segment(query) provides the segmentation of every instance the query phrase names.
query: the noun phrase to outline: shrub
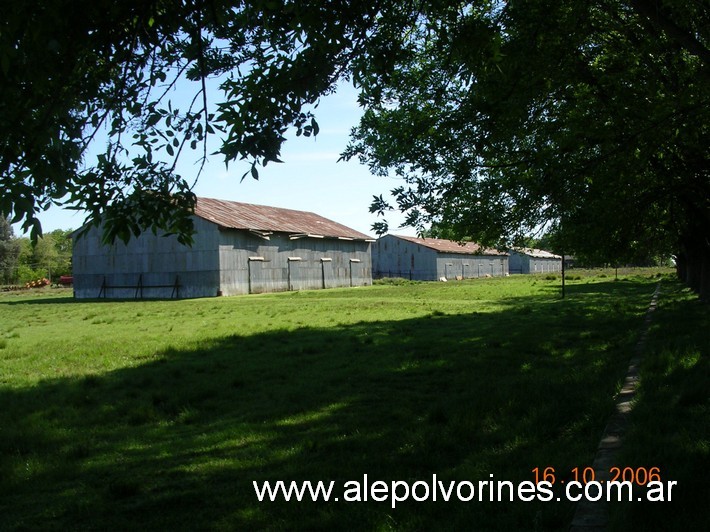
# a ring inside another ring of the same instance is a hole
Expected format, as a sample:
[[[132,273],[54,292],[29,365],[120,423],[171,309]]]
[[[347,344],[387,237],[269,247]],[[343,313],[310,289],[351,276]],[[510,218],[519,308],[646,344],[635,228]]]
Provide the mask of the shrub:
[[[42,269],[33,269],[28,266],[24,265],[19,265],[17,272],[17,279],[19,284],[24,285],[45,277],[46,275],[46,271]]]
[[[379,279],[373,280],[374,285],[404,285],[417,284],[421,281],[414,281],[399,277],[386,277]]]

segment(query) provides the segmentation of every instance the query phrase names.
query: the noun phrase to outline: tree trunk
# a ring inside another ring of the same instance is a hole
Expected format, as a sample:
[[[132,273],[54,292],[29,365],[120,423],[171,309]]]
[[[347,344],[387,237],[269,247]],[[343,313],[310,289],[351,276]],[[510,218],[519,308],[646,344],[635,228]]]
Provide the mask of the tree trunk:
[[[704,247],[700,262],[699,283],[698,293],[701,300],[705,302],[710,302],[710,248],[706,245]]]
[[[675,261],[676,263],[676,273],[678,278],[683,282],[685,282],[687,278],[687,257],[684,251],[680,251],[682,252],[677,253]]]
[[[690,239],[685,239],[683,250],[679,253],[677,261],[677,272],[679,276],[693,291],[699,295],[700,299],[706,302],[710,302],[710,246],[708,237],[704,236],[700,238]]]
[[[561,291],[561,296],[564,300],[566,293],[565,277],[566,272],[565,267],[565,255],[563,252],[561,256],[562,257],[561,264],[561,279],[562,277],[561,284],[562,282]]]
[[[687,267],[687,273],[685,282],[693,291],[698,292],[700,287],[700,278],[702,259],[697,250],[693,245],[688,246],[686,254],[688,260]]]

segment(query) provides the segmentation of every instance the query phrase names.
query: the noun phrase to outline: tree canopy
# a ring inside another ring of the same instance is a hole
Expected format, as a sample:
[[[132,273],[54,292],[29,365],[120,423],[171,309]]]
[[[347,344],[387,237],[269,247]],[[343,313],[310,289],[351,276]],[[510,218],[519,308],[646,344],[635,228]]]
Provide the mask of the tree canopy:
[[[509,246],[539,227],[551,227],[557,235],[560,249],[610,261],[626,261],[674,249],[684,277],[707,298],[710,287],[710,94],[708,80],[710,24],[709,7],[693,2],[522,2],[473,4],[457,12],[453,22],[425,20],[411,39],[410,54],[396,65],[387,81],[367,80],[362,93],[370,95],[365,116],[346,155],[359,157],[378,173],[394,172],[406,182],[395,190],[397,207],[410,213],[411,224],[443,223],[460,236],[469,236],[487,245]],[[372,208],[382,213],[392,207],[380,198]]]
[[[692,232],[706,230],[710,224],[708,148],[708,12],[691,2],[656,3],[656,15],[647,13],[646,2],[516,2],[459,13],[455,23],[428,22],[413,39],[414,52],[393,71],[389,84],[378,80],[364,90],[374,95],[347,155],[358,155],[378,173],[395,172],[407,183],[395,190],[398,207],[409,212],[414,225],[442,221],[483,243],[504,245],[545,224],[558,225],[569,249],[625,258],[642,249],[667,248],[680,240],[696,240]],[[390,206],[380,201],[375,209],[385,212]]]
[[[381,13],[377,6],[359,2],[281,1],[191,1],[171,0],[114,2],[87,0],[45,0],[6,4],[0,24],[0,128],[5,133],[0,141],[0,178],[6,193],[0,199],[0,209],[37,235],[41,229],[36,214],[53,203],[88,210],[91,223],[104,222],[106,240],[125,239],[146,229],[163,229],[189,241],[191,227],[189,212],[195,201],[191,190],[197,176],[180,176],[175,173],[177,159],[191,149],[206,158],[207,136],[220,134],[225,162],[246,159],[252,163],[251,176],[258,177],[257,166],[277,161],[286,130],[292,127],[304,135],[316,135],[319,129],[308,108],[332,90],[367,41],[375,41]],[[193,99],[187,108],[175,109],[167,95],[179,82],[193,82]],[[89,145],[102,136],[109,138],[104,149],[93,162],[85,159]],[[208,90],[208,81],[218,78],[221,91],[218,98]]]
[[[439,0],[408,1],[166,0],[120,2],[51,0],[6,5],[0,26],[0,127],[6,133],[0,141],[0,179],[6,192],[0,200],[0,210],[38,232],[37,212],[54,202],[88,210],[90,222],[105,224],[107,241],[158,227],[189,241],[194,176],[176,176],[175,161],[191,149],[204,158],[209,136],[220,135],[224,161],[248,160],[253,178],[258,178],[258,166],[277,161],[288,128],[306,136],[319,134],[313,108],[343,79],[358,87],[364,116],[343,156],[359,158],[376,173],[399,175],[403,185],[394,190],[395,206],[377,197],[372,212],[396,208],[408,213],[410,222],[423,228],[433,222],[488,245],[505,246],[542,227],[555,227],[566,250],[622,259],[652,249],[675,251],[682,275],[704,295],[710,290],[710,181],[708,161],[710,10],[706,3],[689,0],[553,0],[454,2]],[[181,77],[194,83],[192,106],[176,110],[166,96]],[[107,147],[94,161],[86,160],[87,146],[105,132]],[[218,79],[221,91],[208,90],[212,79]]]

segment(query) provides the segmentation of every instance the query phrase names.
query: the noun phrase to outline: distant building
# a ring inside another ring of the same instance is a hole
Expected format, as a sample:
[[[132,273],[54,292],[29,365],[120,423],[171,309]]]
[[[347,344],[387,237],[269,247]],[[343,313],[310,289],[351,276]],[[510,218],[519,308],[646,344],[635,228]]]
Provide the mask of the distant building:
[[[395,235],[386,235],[376,241],[372,248],[373,264],[373,278],[400,277],[415,280],[463,279],[490,276],[503,276],[508,274],[508,254],[490,249],[485,249],[471,241],[463,244],[450,240],[427,238],[419,238]]]
[[[562,257],[543,250],[527,248],[518,248],[509,250],[510,255],[509,260],[509,273],[514,274],[542,273],[553,272],[560,272],[562,268]]]
[[[146,298],[197,297],[368,285],[372,284],[371,255],[372,238],[314,213],[198,197],[193,221],[196,232],[193,245],[189,247],[180,244],[175,236],[154,235],[149,231],[125,244],[118,242],[108,246],[101,244],[101,230],[94,228],[75,240],[73,250],[73,277],[75,298]]]

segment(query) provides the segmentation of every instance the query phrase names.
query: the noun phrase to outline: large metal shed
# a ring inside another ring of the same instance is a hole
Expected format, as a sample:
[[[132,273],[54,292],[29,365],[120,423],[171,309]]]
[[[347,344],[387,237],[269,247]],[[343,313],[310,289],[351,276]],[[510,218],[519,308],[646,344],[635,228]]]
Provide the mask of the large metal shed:
[[[525,274],[536,273],[560,272],[562,268],[562,257],[543,250],[530,248],[518,248],[510,250],[509,267],[510,273]]]
[[[370,285],[372,281],[371,258],[371,237],[314,213],[207,198],[198,198],[194,214],[195,240],[191,247],[180,244],[175,236],[155,235],[148,231],[124,244],[101,245],[101,229],[93,228],[75,241],[73,249],[74,295],[78,298],[183,298]]]
[[[374,278],[391,277],[401,277],[414,280],[464,279],[491,276],[503,276],[508,274],[508,253],[484,248],[473,242],[462,243],[444,239],[423,238],[395,235],[387,235],[377,240],[372,249],[373,261],[373,274]]]

